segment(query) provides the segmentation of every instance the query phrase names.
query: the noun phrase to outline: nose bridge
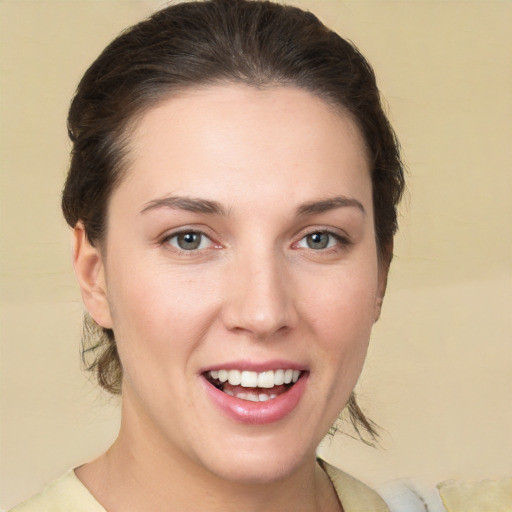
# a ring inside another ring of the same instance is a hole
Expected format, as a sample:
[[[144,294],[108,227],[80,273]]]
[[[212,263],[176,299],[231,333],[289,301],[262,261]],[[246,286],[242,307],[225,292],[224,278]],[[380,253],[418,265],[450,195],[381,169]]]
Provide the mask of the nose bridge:
[[[233,265],[229,270],[227,298],[224,309],[224,321],[228,329],[245,332],[256,338],[266,338],[277,332],[292,328],[296,320],[291,291],[292,283],[286,279],[286,259],[271,247],[263,248],[256,250],[248,250],[235,255]]]

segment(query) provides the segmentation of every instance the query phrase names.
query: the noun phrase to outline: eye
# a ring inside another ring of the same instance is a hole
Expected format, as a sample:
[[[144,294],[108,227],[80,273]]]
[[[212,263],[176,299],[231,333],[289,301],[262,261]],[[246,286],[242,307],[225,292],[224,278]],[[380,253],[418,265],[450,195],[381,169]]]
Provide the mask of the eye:
[[[167,243],[177,249],[183,251],[192,251],[204,249],[213,246],[213,241],[203,233],[196,231],[185,231],[169,236],[166,240]]]
[[[317,232],[310,233],[305,236],[297,243],[297,247],[310,249],[317,250],[321,250],[330,248],[335,246],[340,243],[340,237],[328,232],[324,231],[315,231]]]

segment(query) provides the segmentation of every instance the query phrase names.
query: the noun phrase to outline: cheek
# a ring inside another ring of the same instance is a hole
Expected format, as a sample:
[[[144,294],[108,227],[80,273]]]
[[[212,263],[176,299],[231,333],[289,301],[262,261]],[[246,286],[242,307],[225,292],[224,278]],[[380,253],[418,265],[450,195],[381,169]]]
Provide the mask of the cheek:
[[[191,351],[199,341],[215,308],[215,294],[214,289],[207,293],[200,273],[193,274],[189,271],[178,272],[174,268],[172,274],[166,266],[152,265],[137,266],[132,264],[125,267],[117,266],[113,274],[114,278],[109,283],[109,303],[111,308],[114,330],[120,353],[136,360],[151,360],[160,361],[172,352],[174,359]],[[214,281],[210,275],[210,284],[215,290]]]
[[[369,335],[374,319],[378,283],[376,265],[369,265],[358,269],[347,269],[333,274],[325,281],[326,285],[320,287],[316,290],[309,290],[309,295],[304,291],[303,296],[308,297],[304,310],[312,312],[314,316],[312,320],[317,328],[324,332],[331,332],[332,336],[357,340],[361,336]]]
[[[323,362],[323,371],[329,374],[336,387],[342,382],[342,387],[354,385],[360,373],[366,355],[371,331],[374,322],[377,286],[377,274],[371,265],[362,271],[349,273],[345,275],[340,274],[337,279],[330,280],[331,285],[321,292],[310,293],[308,301],[304,305],[304,310],[309,316],[309,324],[314,327],[316,342],[316,349],[319,353],[318,360]]]

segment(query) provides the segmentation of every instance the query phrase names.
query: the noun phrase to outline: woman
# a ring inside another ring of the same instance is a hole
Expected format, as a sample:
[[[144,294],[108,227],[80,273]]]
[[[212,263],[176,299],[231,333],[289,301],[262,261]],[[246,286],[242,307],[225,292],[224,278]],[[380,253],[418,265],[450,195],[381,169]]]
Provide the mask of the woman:
[[[83,77],[70,109],[68,124],[74,151],[61,205],[74,234],[74,265],[85,306],[91,318],[87,327],[100,336],[88,349],[96,358],[91,365],[104,389],[122,394],[122,425],[116,442],[102,457],[76,469],[15,510],[277,510],[312,511],[388,510],[377,494],[344,473],[316,459],[315,449],[347,403],[355,425],[375,435],[372,425],[360,412],[352,393],[363,364],[372,325],[380,315],[396,227],[396,208],[404,186],[397,141],[382,110],[372,69],[354,47],[323,26],[312,14],[271,3],[240,0],[214,0],[170,6],[122,34],[104,50]]]

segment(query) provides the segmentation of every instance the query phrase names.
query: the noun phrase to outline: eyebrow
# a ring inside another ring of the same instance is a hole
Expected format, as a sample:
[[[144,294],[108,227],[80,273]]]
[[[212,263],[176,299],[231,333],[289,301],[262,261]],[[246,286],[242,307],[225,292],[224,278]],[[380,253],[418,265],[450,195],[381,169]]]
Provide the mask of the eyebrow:
[[[143,213],[156,209],[163,208],[180,209],[193,212],[223,216],[227,216],[227,212],[219,202],[211,200],[197,198],[174,196],[168,196],[149,201],[141,211]],[[366,211],[362,203],[353,198],[342,196],[337,196],[332,198],[304,203],[296,209],[296,215],[301,216],[325,213],[334,209],[345,207],[354,207],[358,209],[366,216]]]
[[[366,216],[366,211],[361,202],[353,198],[342,196],[337,196],[323,200],[308,202],[303,204],[296,209],[297,216],[300,216],[318,214],[324,213],[334,209],[345,207],[354,207],[360,210]]]
[[[149,201],[141,211],[143,213],[160,208],[180,209],[188,211],[215,215],[226,216],[227,214],[221,204],[216,201],[189,197],[168,196]]]

